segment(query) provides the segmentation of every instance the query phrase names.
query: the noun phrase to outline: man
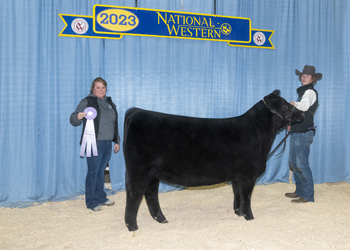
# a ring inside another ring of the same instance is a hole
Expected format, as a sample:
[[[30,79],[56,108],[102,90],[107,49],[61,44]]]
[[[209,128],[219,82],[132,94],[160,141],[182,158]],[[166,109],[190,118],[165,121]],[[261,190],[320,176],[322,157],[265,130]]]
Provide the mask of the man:
[[[310,149],[316,129],[314,125],[314,115],[318,106],[318,94],[314,87],[317,81],[322,79],[322,73],[315,73],[315,67],[313,66],[305,65],[302,72],[295,70],[296,75],[298,75],[301,82],[302,86],[297,89],[297,92],[299,97],[297,102],[291,102],[296,108],[305,112],[305,120],[299,124],[296,124],[291,127],[288,127],[291,133],[290,142],[290,147],[289,162],[290,168],[293,172],[293,176],[296,184],[296,189],[294,193],[286,193],[285,196],[289,198],[293,198],[292,203],[299,203],[314,202],[314,186],[312,172],[309,163],[309,157]]]

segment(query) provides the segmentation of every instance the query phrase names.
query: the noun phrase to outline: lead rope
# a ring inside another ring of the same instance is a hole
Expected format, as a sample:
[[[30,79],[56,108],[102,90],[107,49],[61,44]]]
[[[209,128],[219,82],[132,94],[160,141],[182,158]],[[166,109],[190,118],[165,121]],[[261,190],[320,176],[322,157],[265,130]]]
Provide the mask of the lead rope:
[[[290,133],[289,131],[288,133],[286,128],[286,135],[282,140],[271,153],[267,156],[267,160],[266,160],[267,162],[278,149],[282,144],[283,142],[284,144],[284,146],[281,152],[277,155],[275,156],[277,156],[281,155],[284,151],[286,143],[286,139],[289,137]]]
[[[284,152],[286,144],[286,140],[290,134],[290,132],[287,132],[287,127],[286,130],[286,135],[282,140],[271,153],[267,156],[267,160],[265,161],[268,161],[271,157],[277,150],[282,144],[284,141],[284,146],[282,150],[277,156],[281,155]],[[272,110],[268,107],[264,99],[263,100],[263,101],[265,105],[272,113],[277,115],[278,116],[282,119],[286,119],[289,120],[289,124],[287,125],[291,125],[291,117],[293,112],[295,108],[295,106],[294,105],[290,114],[284,118],[278,113],[274,109]]]

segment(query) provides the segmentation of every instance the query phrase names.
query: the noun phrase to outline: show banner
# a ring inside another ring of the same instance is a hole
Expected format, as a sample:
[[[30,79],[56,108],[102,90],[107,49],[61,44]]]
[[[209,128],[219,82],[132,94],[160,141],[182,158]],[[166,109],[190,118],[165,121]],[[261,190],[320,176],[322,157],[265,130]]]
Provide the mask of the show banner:
[[[58,36],[78,37],[108,39],[121,39],[123,35],[157,37],[183,39],[201,40],[227,42],[231,46],[260,48],[275,49],[270,40],[274,31],[268,30],[251,29],[251,22],[250,18],[213,15],[150,9],[116,6],[100,5],[93,6],[93,16],[87,16],[64,14],[58,14],[66,25]]]

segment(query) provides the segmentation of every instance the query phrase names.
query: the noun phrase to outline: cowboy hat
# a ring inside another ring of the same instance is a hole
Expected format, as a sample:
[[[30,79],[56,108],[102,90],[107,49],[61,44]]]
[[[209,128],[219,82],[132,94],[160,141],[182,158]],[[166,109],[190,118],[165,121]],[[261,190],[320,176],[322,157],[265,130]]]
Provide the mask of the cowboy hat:
[[[301,77],[301,74],[311,75],[316,76],[317,81],[322,79],[322,74],[320,73],[315,73],[315,67],[313,66],[305,65],[302,72],[298,71],[300,70],[295,69],[295,74],[299,76],[299,81]]]

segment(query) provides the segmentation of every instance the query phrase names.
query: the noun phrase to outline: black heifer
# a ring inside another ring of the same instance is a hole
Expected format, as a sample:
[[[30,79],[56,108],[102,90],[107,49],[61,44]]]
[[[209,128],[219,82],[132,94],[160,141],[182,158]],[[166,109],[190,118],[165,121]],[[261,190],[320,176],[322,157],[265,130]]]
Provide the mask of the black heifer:
[[[254,218],[251,211],[251,196],[256,180],[266,169],[266,159],[278,130],[289,123],[301,122],[304,118],[304,113],[294,108],[287,101],[279,96],[280,91],[276,90],[257,103],[243,115],[237,117],[222,119],[215,119],[199,118],[171,115],[134,108],[127,111],[125,117],[123,146],[126,165],[126,189],[127,195],[125,217],[126,225],[131,232],[138,229],[136,218],[141,200],[144,194],[151,216],[160,223],[166,223],[167,221],[160,208],[158,197],[159,180],[190,187],[215,184],[230,181],[232,185],[234,194],[234,210],[236,214],[250,220]]]

